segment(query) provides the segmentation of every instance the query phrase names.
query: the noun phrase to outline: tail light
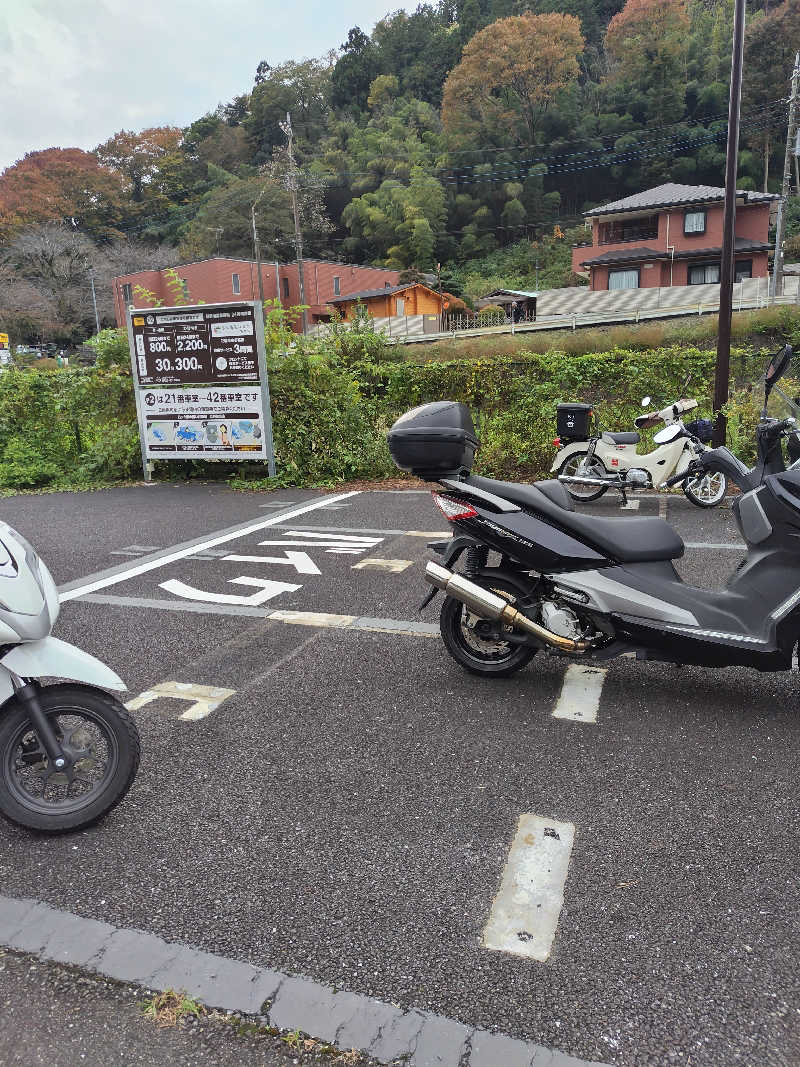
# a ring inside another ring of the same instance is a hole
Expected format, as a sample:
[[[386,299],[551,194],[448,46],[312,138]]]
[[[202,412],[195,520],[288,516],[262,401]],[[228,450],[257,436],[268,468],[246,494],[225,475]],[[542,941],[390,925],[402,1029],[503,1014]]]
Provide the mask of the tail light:
[[[561,447],[561,440],[558,436],[552,442],[554,447],[560,449]]]
[[[448,521],[454,521],[476,517],[478,513],[475,508],[466,503],[443,496],[435,492],[431,492],[434,501]]]

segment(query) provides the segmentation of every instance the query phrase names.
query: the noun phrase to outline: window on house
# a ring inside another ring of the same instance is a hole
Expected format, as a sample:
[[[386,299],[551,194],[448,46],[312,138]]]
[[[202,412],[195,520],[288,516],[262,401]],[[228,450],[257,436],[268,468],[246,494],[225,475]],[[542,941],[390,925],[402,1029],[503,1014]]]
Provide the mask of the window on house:
[[[693,210],[691,211],[686,211],[684,215],[684,235],[704,234],[706,231],[706,210]]]
[[[608,286],[608,290],[634,289],[639,288],[639,273],[638,269],[628,269],[626,270],[615,270],[609,271]]]
[[[232,293],[235,295],[239,295],[241,290],[240,289],[240,277],[238,273],[232,273]]]
[[[333,280],[333,289],[335,297],[340,295],[340,277],[334,275]]]
[[[386,282],[385,284],[385,288],[387,289],[391,288],[391,284],[390,282]]]
[[[404,298],[399,298],[399,296],[396,300],[396,315],[401,316],[405,314],[405,302]]]
[[[737,261],[735,264],[735,281],[739,282],[743,280],[752,278],[752,260],[748,260],[744,261]]]
[[[699,264],[690,266],[688,274],[688,284],[692,285],[720,283],[720,267],[719,263],[710,263],[708,264]]]
[[[654,240],[658,238],[658,215],[615,220],[598,224],[598,244],[602,245],[644,240]]]
[[[288,300],[290,295],[289,288],[289,279],[285,277],[283,279],[283,291],[284,299]]]
[[[183,297],[186,301],[190,298],[189,287],[189,283],[185,278],[181,278],[180,280],[182,288]]]
[[[128,283],[124,283],[122,287],[123,301],[126,306],[133,303],[132,284]]]

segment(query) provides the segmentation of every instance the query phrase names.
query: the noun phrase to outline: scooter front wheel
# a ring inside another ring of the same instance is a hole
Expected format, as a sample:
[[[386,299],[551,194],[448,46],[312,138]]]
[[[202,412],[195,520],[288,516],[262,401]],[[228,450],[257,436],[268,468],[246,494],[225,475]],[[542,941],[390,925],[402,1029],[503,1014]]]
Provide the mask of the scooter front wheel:
[[[466,605],[451,597],[446,597],[440,613],[440,631],[447,650],[460,666],[475,674],[494,677],[508,676],[525,666],[536,655],[537,649],[529,645],[512,643],[505,639],[505,635],[512,632],[512,628],[500,623],[489,622],[472,613]],[[510,582],[494,578],[490,580],[482,580],[479,584],[514,604],[520,593]]]
[[[596,478],[602,478],[607,477],[607,472],[602,462],[594,456],[587,461],[587,452],[574,453],[565,460],[559,471],[559,475],[576,476],[580,473]],[[597,499],[607,492],[607,487],[597,487],[590,485],[581,485],[577,483],[562,483],[571,497],[577,501],[588,502]]]
[[[704,508],[716,507],[724,499],[727,489],[727,477],[720,471],[710,471],[686,480],[683,485],[683,491],[687,498],[696,506]]]
[[[131,716],[118,701],[103,691],[77,684],[66,683],[43,687],[39,694],[40,703],[54,730],[65,755],[67,765],[61,770],[51,764],[24,710],[11,702],[0,714],[0,813],[11,821],[30,829],[59,833],[85,828],[106,815],[127,793],[137,773],[140,756],[139,735]]]

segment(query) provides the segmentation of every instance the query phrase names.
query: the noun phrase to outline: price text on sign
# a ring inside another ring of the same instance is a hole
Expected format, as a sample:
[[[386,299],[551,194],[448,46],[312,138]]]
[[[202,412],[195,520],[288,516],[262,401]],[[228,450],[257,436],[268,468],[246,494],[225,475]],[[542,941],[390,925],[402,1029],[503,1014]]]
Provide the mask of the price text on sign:
[[[133,315],[132,326],[138,382],[142,385],[191,385],[215,382],[232,383],[258,380],[258,350],[253,309],[248,305],[224,307],[212,307],[184,312],[143,311]]]

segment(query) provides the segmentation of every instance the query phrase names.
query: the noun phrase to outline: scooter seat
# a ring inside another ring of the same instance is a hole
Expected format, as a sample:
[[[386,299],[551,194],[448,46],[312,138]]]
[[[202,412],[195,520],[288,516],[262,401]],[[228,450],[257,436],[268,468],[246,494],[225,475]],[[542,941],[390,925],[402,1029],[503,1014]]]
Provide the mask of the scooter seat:
[[[504,482],[472,475],[465,479],[467,483],[515,503],[573,534],[618,562],[649,562],[677,559],[683,555],[685,547],[681,537],[666,521],[655,517],[618,518],[601,518],[566,510],[552,500],[548,493],[539,488],[552,482],[535,483],[528,485]]]
[[[619,444],[638,444],[641,439],[639,433],[633,432],[603,432],[602,439],[608,443]]]

